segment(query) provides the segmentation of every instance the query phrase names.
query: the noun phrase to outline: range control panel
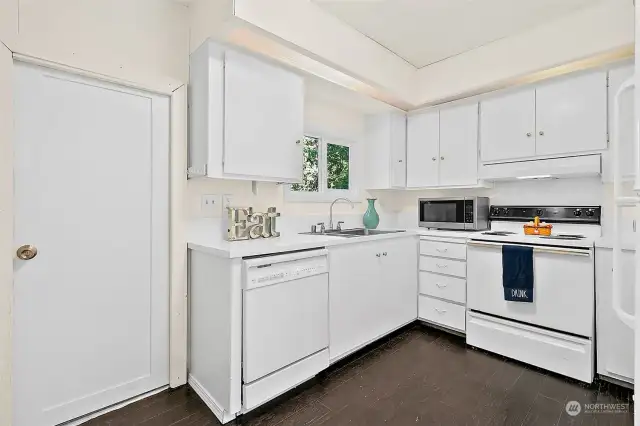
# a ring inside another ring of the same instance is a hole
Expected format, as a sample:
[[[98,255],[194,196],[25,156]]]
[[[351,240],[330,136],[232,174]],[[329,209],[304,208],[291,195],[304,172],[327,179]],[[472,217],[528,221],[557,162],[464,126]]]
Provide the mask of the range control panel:
[[[502,221],[531,221],[536,216],[540,217],[541,221],[549,223],[578,223],[601,224],[601,206],[508,206],[492,205],[490,208],[490,219]]]

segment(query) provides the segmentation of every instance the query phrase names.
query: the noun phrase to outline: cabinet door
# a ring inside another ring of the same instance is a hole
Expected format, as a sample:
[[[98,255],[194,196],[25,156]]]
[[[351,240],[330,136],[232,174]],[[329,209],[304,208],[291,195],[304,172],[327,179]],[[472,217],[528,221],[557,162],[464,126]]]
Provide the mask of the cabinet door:
[[[299,182],[302,177],[302,144],[297,143],[303,136],[303,112],[304,86],[302,77],[289,71],[237,52],[227,51],[225,55],[225,116],[224,139],[224,173],[261,177],[280,180],[284,182]]]
[[[418,270],[418,240],[414,238],[400,238],[384,241],[381,261],[382,269],[379,300],[381,304],[376,315],[380,329],[378,335],[387,333],[417,318]]]
[[[390,147],[389,146],[389,136],[391,133],[391,122],[389,114],[379,114],[375,115],[367,115],[365,119],[365,139],[366,143],[365,150],[365,189],[390,189],[391,162],[389,158]]]
[[[544,85],[536,89],[536,155],[544,155],[565,154],[605,149],[607,148],[607,80],[605,71],[601,71],[564,79]]]
[[[634,331],[623,323],[616,315],[612,306],[612,249],[596,249],[596,306],[597,318],[596,323],[597,331],[597,372],[600,374],[633,383],[634,375]],[[623,251],[621,269],[623,280],[622,291],[623,309],[628,313],[633,315],[635,311],[634,306],[634,292],[635,274],[634,251]]]
[[[635,156],[633,140],[634,136],[634,89],[623,94],[620,106],[620,132],[621,170],[623,178],[632,178],[635,176],[634,163]],[[613,129],[613,119],[615,95],[621,84],[629,78],[633,76],[634,70],[633,65],[623,67],[609,70],[609,89],[608,93],[609,111],[609,128]],[[611,150],[607,150],[603,155],[603,181],[608,182],[613,182],[613,158]]]
[[[414,187],[437,186],[439,182],[438,177],[439,171],[439,141],[440,135],[439,120],[440,114],[438,110],[430,112],[419,114],[409,116],[407,120],[407,187]]]
[[[478,103],[440,110],[440,159],[439,186],[466,185],[473,185],[478,183]]]
[[[524,90],[483,101],[480,106],[480,130],[481,158],[483,162],[489,162],[535,156],[535,90]]]
[[[391,116],[390,152],[391,150],[391,170],[390,183],[391,187],[402,188],[406,187],[406,137],[407,129],[406,114],[395,114]]]
[[[379,300],[380,264],[383,251],[377,243],[371,242],[334,247],[329,250],[330,273],[329,277],[330,359],[340,358],[376,338],[377,322]]]

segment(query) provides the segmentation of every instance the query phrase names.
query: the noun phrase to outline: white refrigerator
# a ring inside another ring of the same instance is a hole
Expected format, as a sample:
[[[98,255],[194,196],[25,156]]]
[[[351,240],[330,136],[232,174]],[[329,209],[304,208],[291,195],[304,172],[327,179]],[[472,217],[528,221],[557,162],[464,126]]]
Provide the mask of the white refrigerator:
[[[622,84],[616,93],[613,112],[612,144],[614,195],[615,205],[614,210],[613,239],[613,292],[612,296],[613,308],[619,319],[627,326],[633,329],[635,334],[634,378],[640,377],[640,326],[635,326],[640,318],[627,312],[623,309],[623,282],[624,278],[622,274],[622,241],[623,237],[621,228],[623,209],[635,209],[634,215],[639,221],[640,202],[640,87],[640,54],[640,2],[637,2],[635,10],[635,41],[635,71],[633,76]],[[632,191],[623,187],[622,170],[622,158],[624,154],[621,148],[620,127],[620,102],[624,94],[634,89],[634,148],[633,159],[635,174]],[[640,312],[640,232],[636,232],[635,237],[636,246],[635,257],[635,313]],[[639,406],[635,404],[635,425],[640,426]]]

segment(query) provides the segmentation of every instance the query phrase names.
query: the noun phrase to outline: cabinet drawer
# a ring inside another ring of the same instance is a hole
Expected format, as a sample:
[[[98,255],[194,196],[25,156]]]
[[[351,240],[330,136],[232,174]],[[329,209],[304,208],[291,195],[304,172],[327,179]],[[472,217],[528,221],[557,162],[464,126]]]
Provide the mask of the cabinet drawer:
[[[465,307],[426,296],[420,295],[419,298],[419,318],[433,323],[464,332],[465,330]]]
[[[420,254],[422,255],[435,256],[456,259],[466,259],[466,244],[459,244],[426,240],[420,240]]]
[[[419,286],[421,294],[433,296],[455,302],[462,303],[466,303],[466,281],[465,279],[429,273],[430,272],[420,271],[419,276]]]
[[[466,278],[466,261],[444,259],[425,256],[420,256],[419,269],[422,271],[432,272]]]

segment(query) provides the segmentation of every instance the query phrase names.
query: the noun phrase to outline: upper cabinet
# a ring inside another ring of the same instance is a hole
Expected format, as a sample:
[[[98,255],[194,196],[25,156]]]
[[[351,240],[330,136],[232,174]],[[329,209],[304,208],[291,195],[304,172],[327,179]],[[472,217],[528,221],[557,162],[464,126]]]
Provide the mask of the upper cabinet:
[[[190,119],[189,169],[191,175],[203,175],[215,178],[244,179],[294,183],[302,180],[302,149],[304,98],[304,82],[303,77],[287,69],[208,41],[191,55],[189,104]]]
[[[501,96],[481,102],[480,110],[481,122],[480,126],[481,156],[482,161],[495,161],[531,157],[535,155],[535,90],[526,90]]]
[[[407,126],[407,187],[472,186],[478,184],[478,103],[473,103],[440,110],[434,110],[409,116]]]
[[[365,124],[366,159],[365,166],[365,189],[381,189],[402,188],[406,187],[406,114],[393,112],[367,116]]]
[[[552,155],[600,150],[607,149],[607,71],[599,71],[568,78],[542,85],[536,89],[536,155]]]
[[[607,148],[607,74],[603,70],[565,78],[544,84],[534,89],[527,89],[482,101],[480,109],[481,149],[481,161],[486,162],[496,162],[504,160],[527,159],[538,156],[546,156],[561,155],[603,150]]]

